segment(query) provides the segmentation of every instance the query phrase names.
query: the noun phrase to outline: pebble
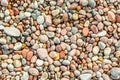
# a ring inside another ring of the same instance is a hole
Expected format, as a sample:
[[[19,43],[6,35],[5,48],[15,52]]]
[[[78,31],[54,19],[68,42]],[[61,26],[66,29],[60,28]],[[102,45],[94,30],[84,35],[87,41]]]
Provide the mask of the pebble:
[[[29,73],[34,76],[38,76],[39,75],[39,71],[35,68],[29,68]]]
[[[78,30],[76,27],[72,27],[71,30],[72,33],[75,34],[79,31]]]
[[[109,56],[111,52],[111,48],[109,47],[108,47],[104,49],[104,54],[105,56]]]
[[[98,33],[98,29],[94,24],[93,26],[92,24],[91,29],[93,32],[93,33],[97,34],[95,33]]]
[[[21,65],[22,65],[20,60],[14,60],[13,63],[15,67],[21,67]]]
[[[57,57],[57,53],[55,51],[51,51],[49,54],[50,57],[54,59]]]
[[[65,65],[70,65],[70,61],[68,60],[63,60],[62,64]]]
[[[48,77],[48,73],[47,72],[43,72],[41,78],[39,79],[44,80],[46,80]]]
[[[26,58],[27,60],[31,60],[32,56],[33,56],[33,52],[31,51],[30,50],[27,54]]]
[[[111,78],[114,79],[120,79],[120,68],[115,68],[117,67],[113,68],[110,70]]]
[[[43,60],[37,59],[36,64],[38,66],[42,66],[43,64]]]
[[[44,22],[45,21],[43,16],[38,16],[37,19],[37,23],[39,24],[43,24]]]
[[[21,80],[28,80],[29,79],[29,75],[28,72],[24,72],[22,76],[21,75]]]
[[[107,74],[103,73],[102,75],[104,80],[111,80],[109,76]]]
[[[4,6],[8,6],[8,0],[1,0],[1,5]]]
[[[46,32],[46,34],[49,38],[53,38],[55,35],[55,33],[53,32]]]
[[[60,39],[57,37],[56,36],[53,40],[55,44],[59,44],[60,43]]]
[[[14,50],[20,50],[22,47],[22,43],[21,42],[17,42],[14,47]]]
[[[40,40],[43,44],[44,43],[48,41],[48,39],[47,35],[40,35]]]
[[[96,4],[95,0],[88,0],[88,3],[91,8],[95,8]]]
[[[52,23],[52,19],[51,15],[47,15],[46,14],[45,19],[47,25],[51,25]]]
[[[60,10],[58,9],[54,10],[53,9],[52,14],[53,16],[57,16],[60,12]]]
[[[93,58],[92,56],[92,61],[97,61],[98,60],[98,56],[94,56]]]
[[[1,38],[0,39],[0,44],[6,44],[7,41],[5,40],[7,39]]]
[[[48,54],[47,50],[43,48],[39,48],[38,50],[37,48],[37,53],[40,58],[41,59],[45,59],[48,55]]]
[[[88,0],[82,0],[81,4],[83,5],[81,6],[87,6],[88,4]]]
[[[108,11],[108,17],[109,21],[115,22],[116,20],[115,15],[112,11]]]
[[[108,33],[104,30],[100,32],[99,31],[97,35],[100,37],[102,37],[106,35]]]
[[[100,47],[97,46],[93,47],[93,52],[94,54],[98,54],[99,50],[99,48]]]
[[[11,64],[10,63],[7,67],[9,71],[14,71],[14,66]]]
[[[89,32],[89,29],[87,28],[83,28],[82,32],[83,36],[87,36]]]
[[[92,74],[88,73],[84,74],[80,74],[80,79],[83,80],[91,80],[92,76]]]
[[[17,28],[13,27],[6,27],[5,26],[4,31],[7,35],[15,37],[19,37],[20,36],[20,32]]]
[[[102,42],[98,42],[98,45],[100,49],[104,49],[106,46],[106,44]]]
[[[73,15],[73,19],[75,20],[79,20],[77,19],[79,18],[77,13],[74,13]]]
[[[79,76],[80,75],[80,71],[79,70],[75,70],[74,72],[75,76]]]

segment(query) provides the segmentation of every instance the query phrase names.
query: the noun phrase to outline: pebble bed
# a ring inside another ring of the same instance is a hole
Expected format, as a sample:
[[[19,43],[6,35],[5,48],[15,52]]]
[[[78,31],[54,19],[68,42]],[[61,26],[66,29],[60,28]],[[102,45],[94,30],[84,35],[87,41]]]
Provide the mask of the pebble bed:
[[[0,80],[120,80],[120,0],[0,0]]]

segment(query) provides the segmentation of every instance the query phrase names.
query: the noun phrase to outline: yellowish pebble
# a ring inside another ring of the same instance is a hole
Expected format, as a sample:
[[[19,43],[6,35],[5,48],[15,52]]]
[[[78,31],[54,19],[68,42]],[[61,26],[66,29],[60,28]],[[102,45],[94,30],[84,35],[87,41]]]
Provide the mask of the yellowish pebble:
[[[103,61],[103,57],[101,55],[100,57],[99,55],[98,60]]]
[[[57,58],[56,56],[55,60],[59,60],[60,56],[58,52],[57,54]]]
[[[7,59],[7,63],[12,64],[13,62],[13,60],[11,59]]]

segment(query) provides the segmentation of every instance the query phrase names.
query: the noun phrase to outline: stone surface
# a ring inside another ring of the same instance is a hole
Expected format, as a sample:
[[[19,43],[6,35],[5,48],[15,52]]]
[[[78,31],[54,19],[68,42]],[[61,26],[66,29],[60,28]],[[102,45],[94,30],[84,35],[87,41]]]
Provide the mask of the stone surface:
[[[88,73],[89,74],[81,74],[80,77],[81,80],[90,80],[92,77],[92,75]]]
[[[8,27],[4,28],[4,31],[7,35],[15,37],[19,37],[20,36],[20,32],[17,28],[13,27]]]
[[[38,50],[37,48],[37,53],[40,58],[41,59],[45,59],[48,55],[48,54],[47,50],[43,48],[39,48]]]
[[[111,78],[114,79],[120,79],[120,68],[113,68],[110,70],[111,76]]]
[[[35,68],[30,68],[29,71],[30,74],[34,76],[38,76],[39,75],[39,71]]]

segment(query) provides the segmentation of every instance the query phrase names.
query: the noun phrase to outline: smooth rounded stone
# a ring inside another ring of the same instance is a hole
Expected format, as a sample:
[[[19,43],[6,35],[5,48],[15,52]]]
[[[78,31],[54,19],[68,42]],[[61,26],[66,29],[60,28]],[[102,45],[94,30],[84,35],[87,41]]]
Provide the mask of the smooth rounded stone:
[[[101,30],[103,29],[104,25],[102,22],[99,22],[97,26],[98,29]]]
[[[102,75],[98,70],[96,73],[96,75],[99,79]]]
[[[37,53],[40,58],[40,59],[44,59],[48,56],[48,52],[47,49],[42,48],[38,48],[40,49],[37,49]]]
[[[37,9],[38,7],[38,2],[36,1],[34,1],[33,6],[33,8]]]
[[[6,44],[6,42],[7,42],[5,38],[0,38],[0,44]]]
[[[111,78],[114,79],[120,79],[120,68],[115,67],[110,70]]]
[[[4,62],[5,63],[1,63],[1,67],[4,68],[5,68],[9,65],[8,64]]]
[[[70,71],[66,71],[61,74],[64,76],[69,76],[70,75]]]
[[[70,61],[68,60],[63,60],[62,64],[68,66],[66,65],[70,65]]]
[[[40,35],[40,40],[43,44],[44,43],[48,41],[48,39],[47,35]]]
[[[96,4],[95,0],[88,0],[88,3],[91,8],[95,8]]]
[[[56,66],[60,66],[62,64],[58,61],[54,61],[54,65]]]
[[[104,49],[106,46],[106,44],[102,42],[98,42],[98,45],[100,49]]]
[[[100,14],[96,14],[95,19],[100,22],[101,20],[102,22],[102,16]]]
[[[71,43],[76,43],[77,38],[76,35],[72,35],[70,38]]]
[[[10,63],[7,67],[9,71],[13,71],[14,70],[14,66],[11,64]]]
[[[50,1],[50,5],[53,6],[57,5],[56,4],[56,1]]]
[[[8,0],[1,0],[1,5],[4,6],[8,6]]]
[[[21,80],[28,80],[29,79],[29,75],[28,72],[24,72],[22,76],[21,75]]]
[[[80,71],[79,70],[75,70],[74,72],[75,76],[79,76],[80,75]]]
[[[76,52],[76,49],[72,49],[74,50],[71,50],[68,54],[71,56],[75,56]]]
[[[83,28],[82,32],[83,36],[87,36],[89,34],[89,30],[86,26],[86,28]]]
[[[99,47],[98,46],[94,46],[93,48],[93,52],[94,54],[98,54],[99,51]]]
[[[37,19],[37,23],[39,24],[43,24],[44,22],[44,17],[42,16],[38,16]]]
[[[31,13],[30,12],[26,12],[24,13],[25,17],[30,17],[31,15]]]
[[[22,65],[20,60],[14,60],[13,63],[15,67],[21,67],[21,65]]]
[[[20,36],[20,32],[17,28],[13,27],[6,27],[5,26],[4,31],[7,35],[15,37],[19,37]]]
[[[102,37],[106,35],[108,33],[104,30],[100,32],[99,31],[97,35],[100,37]]]
[[[10,13],[8,9],[6,9],[4,13],[6,16],[9,16]]]
[[[22,47],[22,43],[21,42],[17,42],[14,47],[14,50],[20,50]]]
[[[103,63],[108,64],[112,64],[111,60],[105,59],[104,58]]]
[[[78,20],[79,17],[77,13],[74,13],[72,17],[73,17],[73,20]]]
[[[84,43],[82,39],[78,39],[77,41],[77,45],[81,47]]]
[[[116,12],[116,13],[120,15],[120,10],[119,8]]]
[[[108,47],[104,49],[104,54],[105,56],[109,56],[111,52],[111,48],[109,47]]]
[[[97,61],[98,60],[98,56],[94,56],[93,58],[92,56],[92,61]]]
[[[42,66],[43,64],[43,60],[37,59],[36,64],[38,66]]]
[[[49,65],[49,69],[50,71],[54,71],[55,70],[55,66],[53,65]]]
[[[27,62],[25,58],[22,58],[21,63],[22,61],[22,65],[26,65]]]
[[[104,80],[111,80],[108,74],[103,73],[102,76]]]
[[[2,75],[2,71],[0,71],[0,77]]]
[[[81,6],[87,6],[88,4],[88,0],[82,0],[81,4],[83,5]]]
[[[45,19],[47,25],[51,25],[52,23],[52,19],[51,15],[47,15],[46,14]]]
[[[53,16],[57,16],[60,12],[60,10],[58,9],[54,10],[53,9],[52,14]]]
[[[46,32],[46,34],[49,38],[53,38],[55,35],[55,33],[53,32]]]
[[[15,80],[20,80],[20,76],[15,76]]]
[[[36,62],[37,58],[38,57],[34,55],[31,59],[31,62],[34,63]]]
[[[86,48],[87,51],[90,52],[92,51],[93,47],[93,45],[92,44],[88,44],[88,46]]]
[[[49,54],[50,57],[52,58],[56,58],[57,57],[57,53],[55,51],[51,51]]]
[[[92,74],[88,73],[84,74],[80,74],[80,79],[83,80],[91,80],[92,76]]]
[[[61,71],[67,71],[67,67],[65,66],[60,66]]]
[[[39,44],[38,43],[34,43],[32,47],[32,49],[38,49],[39,48]]]
[[[75,34],[79,31],[78,30],[76,27],[72,27],[71,30],[72,33]]]
[[[30,67],[31,66],[27,66],[23,67],[23,70],[28,72]]]
[[[2,25],[0,25],[0,30],[4,30],[5,27]]]
[[[7,59],[8,59],[9,56],[7,55],[0,55],[0,58],[4,60]]]
[[[21,58],[19,54],[15,54],[15,56],[14,54],[12,58],[15,60],[20,59]]]
[[[43,72],[41,77],[40,80],[46,80],[48,77],[48,73],[47,72]]]
[[[38,76],[39,75],[39,71],[35,68],[29,68],[29,73],[34,76]]]
[[[2,73],[8,75],[9,73],[10,72],[6,69],[2,69],[2,71],[1,69]]]
[[[98,29],[94,24],[93,26],[92,24],[91,29],[94,33],[98,33]]]
[[[67,78],[61,78],[61,80],[70,80]]]
[[[59,44],[60,43],[60,39],[57,37],[56,36],[53,40],[55,44]]]
[[[108,17],[109,21],[115,22],[116,20],[115,14],[111,11],[108,11]]]
[[[107,26],[111,26],[112,23],[108,21],[103,21],[103,23]]]

